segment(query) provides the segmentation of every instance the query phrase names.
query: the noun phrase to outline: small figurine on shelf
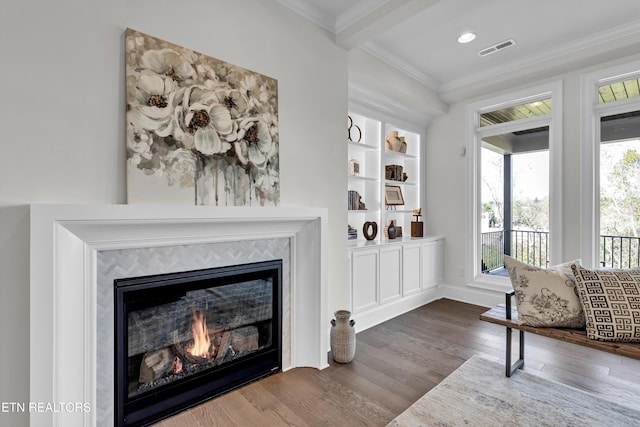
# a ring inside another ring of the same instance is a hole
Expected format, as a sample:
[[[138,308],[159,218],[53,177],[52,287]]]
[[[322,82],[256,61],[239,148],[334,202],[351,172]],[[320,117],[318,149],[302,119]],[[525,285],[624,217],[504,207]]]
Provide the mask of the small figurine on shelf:
[[[414,208],[413,211],[413,216],[415,216],[416,220],[411,222],[411,237],[423,237],[423,222],[420,221],[421,213],[421,208]]]
[[[365,204],[362,200],[362,197],[360,196],[358,196],[358,210],[365,210],[367,209]]]

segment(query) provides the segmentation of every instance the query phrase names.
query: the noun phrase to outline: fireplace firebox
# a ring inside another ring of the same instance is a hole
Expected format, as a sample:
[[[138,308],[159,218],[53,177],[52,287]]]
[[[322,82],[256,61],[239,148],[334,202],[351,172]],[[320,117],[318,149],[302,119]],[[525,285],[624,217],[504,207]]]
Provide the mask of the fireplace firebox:
[[[115,280],[115,418],[115,426],[145,426],[238,387],[282,369],[282,260],[271,261],[208,269]]]

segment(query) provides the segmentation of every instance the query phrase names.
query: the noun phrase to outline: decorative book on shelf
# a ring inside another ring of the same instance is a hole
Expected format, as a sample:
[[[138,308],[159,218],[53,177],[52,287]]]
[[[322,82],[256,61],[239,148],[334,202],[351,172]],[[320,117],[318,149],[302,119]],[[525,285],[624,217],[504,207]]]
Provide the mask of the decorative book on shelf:
[[[357,229],[354,228],[349,225],[348,226],[348,238],[349,240],[353,240],[357,239],[358,235],[358,233]]]
[[[348,209],[351,210],[366,210],[366,206],[358,192],[353,190],[349,190],[348,193]]]

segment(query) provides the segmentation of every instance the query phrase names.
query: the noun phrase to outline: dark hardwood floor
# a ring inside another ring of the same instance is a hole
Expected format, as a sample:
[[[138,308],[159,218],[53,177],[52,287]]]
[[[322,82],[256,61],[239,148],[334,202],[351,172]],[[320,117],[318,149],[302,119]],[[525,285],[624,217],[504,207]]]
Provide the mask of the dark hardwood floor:
[[[384,426],[473,355],[479,355],[500,362],[504,360],[504,328],[477,319],[486,308],[443,299],[424,306],[358,334],[355,360],[348,364],[331,363],[330,367],[322,371],[309,368],[300,368],[276,374],[215,399],[158,423],[156,427],[268,426]],[[526,334],[526,369],[559,382],[614,399],[640,399],[640,361],[625,358],[532,334]],[[502,369],[495,375],[504,375]]]

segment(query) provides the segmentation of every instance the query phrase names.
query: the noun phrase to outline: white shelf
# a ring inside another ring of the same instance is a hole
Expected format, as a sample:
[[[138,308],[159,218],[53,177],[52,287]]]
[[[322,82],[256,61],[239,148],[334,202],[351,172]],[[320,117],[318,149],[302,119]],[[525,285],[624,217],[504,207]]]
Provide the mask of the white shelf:
[[[399,238],[393,239],[388,239],[384,238],[380,240],[378,239],[373,240],[369,241],[365,240],[348,240],[348,249],[355,249],[364,248],[377,247],[396,244],[413,243],[425,242],[438,240],[443,238],[440,236],[432,236],[416,237],[404,236]]]
[[[384,149],[385,157],[391,158],[406,159],[419,159],[419,156],[388,150]]]
[[[366,151],[374,150],[378,150],[379,148],[378,146],[370,145],[372,144],[360,143],[351,141],[347,141],[347,143],[350,149]]]
[[[417,186],[418,184],[413,182],[401,181],[385,180],[385,185],[392,186],[396,185],[397,186]]]
[[[349,175],[349,180],[356,181],[365,181],[374,182],[379,181],[379,178],[377,177],[371,177],[355,175]]]

